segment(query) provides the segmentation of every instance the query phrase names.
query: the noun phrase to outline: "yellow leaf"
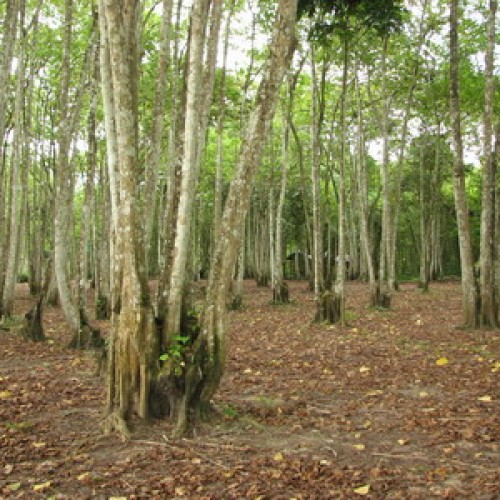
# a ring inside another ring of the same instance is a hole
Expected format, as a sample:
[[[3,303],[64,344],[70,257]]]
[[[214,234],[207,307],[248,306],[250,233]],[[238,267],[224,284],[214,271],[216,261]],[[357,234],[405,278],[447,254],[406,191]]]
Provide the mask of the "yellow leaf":
[[[373,390],[366,393],[365,396],[369,397],[381,395],[383,394],[383,391],[381,390]]]
[[[475,359],[479,362],[483,362],[484,360],[484,358],[480,356],[479,356]]]
[[[9,391],[1,391],[0,394],[0,399],[8,399],[12,397],[12,393]]]
[[[448,359],[444,357],[440,357],[440,358],[435,361],[437,362],[435,362],[437,366],[443,366],[448,364],[449,363]]]
[[[369,367],[365,366],[361,366],[359,369],[360,374],[361,373],[365,373],[370,371],[371,369]]]
[[[128,500],[128,497],[118,496],[112,496],[107,499],[109,500]]]
[[[425,391],[420,391],[419,393],[419,397],[424,398],[429,396],[429,393]]]
[[[48,339],[47,342],[47,344],[52,345],[56,342],[52,339]]]
[[[90,472],[86,472],[81,474],[76,478],[80,481],[84,481],[87,480],[90,476]]]
[[[190,461],[194,464],[201,464],[201,459],[197,457],[194,458]]]
[[[284,459],[283,453],[279,452],[275,454],[273,458],[276,461],[283,461]]]
[[[492,401],[492,397],[489,395],[484,395],[486,396],[479,397],[478,400],[482,402],[490,402]]]
[[[184,487],[176,487],[175,490],[175,495],[180,496],[185,496],[186,492]]]
[[[20,489],[22,484],[21,482],[16,482],[18,483],[13,483],[7,486],[7,487],[10,491],[14,492]]]
[[[358,450],[361,451],[365,449],[365,445],[363,444],[354,444],[353,447]]]
[[[245,369],[243,373],[248,374],[252,373],[252,369],[248,368],[246,369]]]
[[[409,440],[407,439],[398,439],[398,444],[402,446],[407,445],[409,442]]]
[[[498,372],[499,370],[500,372],[500,362],[498,361],[497,360],[494,364],[494,365],[491,371],[494,373]]]
[[[47,482],[35,485],[32,487],[33,491],[43,491],[51,487],[51,481],[47,481]]]
[[[33,442],[32,445],[34,448],[41,448],[46,446],[46,443],[42,442]]]
[[[370,490],[370,485],[365,485],[354,489],[354,493],[358,494],[363,496],[368,494]]]
[[[323,460],[320,461],[320,465],[327,466],[331,465],[331,461],[323,459]]]
[[[371,426],[371,421],[368,420],[363,423],[363,427],[366,429],[369,429]]]

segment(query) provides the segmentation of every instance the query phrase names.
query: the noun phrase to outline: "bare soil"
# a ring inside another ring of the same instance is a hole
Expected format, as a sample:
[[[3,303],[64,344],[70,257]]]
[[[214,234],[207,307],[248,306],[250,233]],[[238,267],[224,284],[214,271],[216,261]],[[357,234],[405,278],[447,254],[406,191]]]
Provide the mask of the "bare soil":
[[[460,330],[461,312],[459,282],[432,283],[430,293],[423,294],[412,284],[406,284],[393,296],[391,311],[368,310],[368,287],[360,283],[348,284],[348,325],[344,327],[312,323],[316,307],[305,282],[290,282],[291,305],[271,306],[271,291],[245,283],[244,309],[230,313],[231,324],[227,371],[216,399],[217,416],[198,427],[192,439],[172,440],[170,421],[137,422],[132,439],[128,443],[102,433],[104,381],[96,375],[93,355],[65,348],[70,339],[59,308],[46,308],[44,321],[47,343],[25,342],[15,330],[0,331],[0,498],[187,498],[200,499],[245,498],[259,499],[388,498],[460,498],[491,499],[500,497],[499,332]],[[33,302],[25,285],[19,285],[16,315],[24,314]],[[105,332],[109,325],[101,321],[98,326]]]

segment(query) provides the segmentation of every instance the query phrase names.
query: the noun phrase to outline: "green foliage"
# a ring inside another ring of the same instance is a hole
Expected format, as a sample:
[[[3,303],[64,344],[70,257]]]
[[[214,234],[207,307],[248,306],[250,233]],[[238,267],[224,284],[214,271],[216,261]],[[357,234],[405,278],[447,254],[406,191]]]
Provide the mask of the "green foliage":
[[[184,356],[191,337],[179,335],[174,335],[171,339],[171,343],[167,350],[162,354],[160,355],[159,360],[168,364],[172,368],[175,375],[181,375],[184,365]]]

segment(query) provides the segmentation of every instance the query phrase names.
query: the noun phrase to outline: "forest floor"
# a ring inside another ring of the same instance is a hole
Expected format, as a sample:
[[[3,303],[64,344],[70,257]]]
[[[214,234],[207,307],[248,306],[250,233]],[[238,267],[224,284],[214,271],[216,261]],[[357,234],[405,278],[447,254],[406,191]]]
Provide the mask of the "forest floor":
[[[313,324],[314,302],[305,282],[290,282],[291,305],[272,306],[270,290],[245,282],[244,309],[230,313],[231,324],[227,371],[215,403],[220,412],[212,421],[199,426],[193,439],[171,440],[171,421],[137,424],[129,442],[102,434],[104,383],[96,374],[91,354],[65,348],[69,340],[59,308],[46,308],[44,321],[47,343],[26,342],[14,331],[0,331],[0,498],[183,498],[204,499],[245,498],[258,499],[371,498],[500,498],[499,333],[492,331],[468,331],[457,328],[462,318],[459,282],[432,283],[430,293],[423,294],[412,284],[403,284],[389,311],[367,309],[368,287],[361,283],[348,283],[348,327]],[[25,285],[19,285],[16,314],[24,314],[32,302]]]

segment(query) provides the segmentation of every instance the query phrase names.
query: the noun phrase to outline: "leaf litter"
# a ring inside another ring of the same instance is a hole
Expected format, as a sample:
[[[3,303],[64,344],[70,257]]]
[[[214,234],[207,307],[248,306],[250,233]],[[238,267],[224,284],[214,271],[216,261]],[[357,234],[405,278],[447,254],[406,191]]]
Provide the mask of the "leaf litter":
[[[348,283],[347,306],[350,312],[348,326],[313,324],[314,302],[305,282],[290,282],[292,304],[282,308],[270,305],[270,290],[245,282],[244,309],[231,313],[227,371],[215,401],[218,410],[211,422],[200,424],[193,439],[170,440],[171,422],[135,423],[132,441],[125,443],[113,436],[103,436],[101,429],[105,392],[104,381],[96,376],[90,355],[66,349],[69,337],[59,308],[48,308],[45,317],[50,343],[28,343],[12,332],[1,332],[0,369],[0,497],[11,498],[287,498],[350,498],[361,496],[372,498],[494,498],[500,493],[498,403],[498,332],[457,330],[461,312],[459,283],[432,283],[430,294],[421,294],[413,284],[403,284],[390,311],[367,310],[368,287],[359,283]],[[32,301],[24,284],[19,286],[16,315],[25,313]],[[98,324],[106,332],[107,322]]]

